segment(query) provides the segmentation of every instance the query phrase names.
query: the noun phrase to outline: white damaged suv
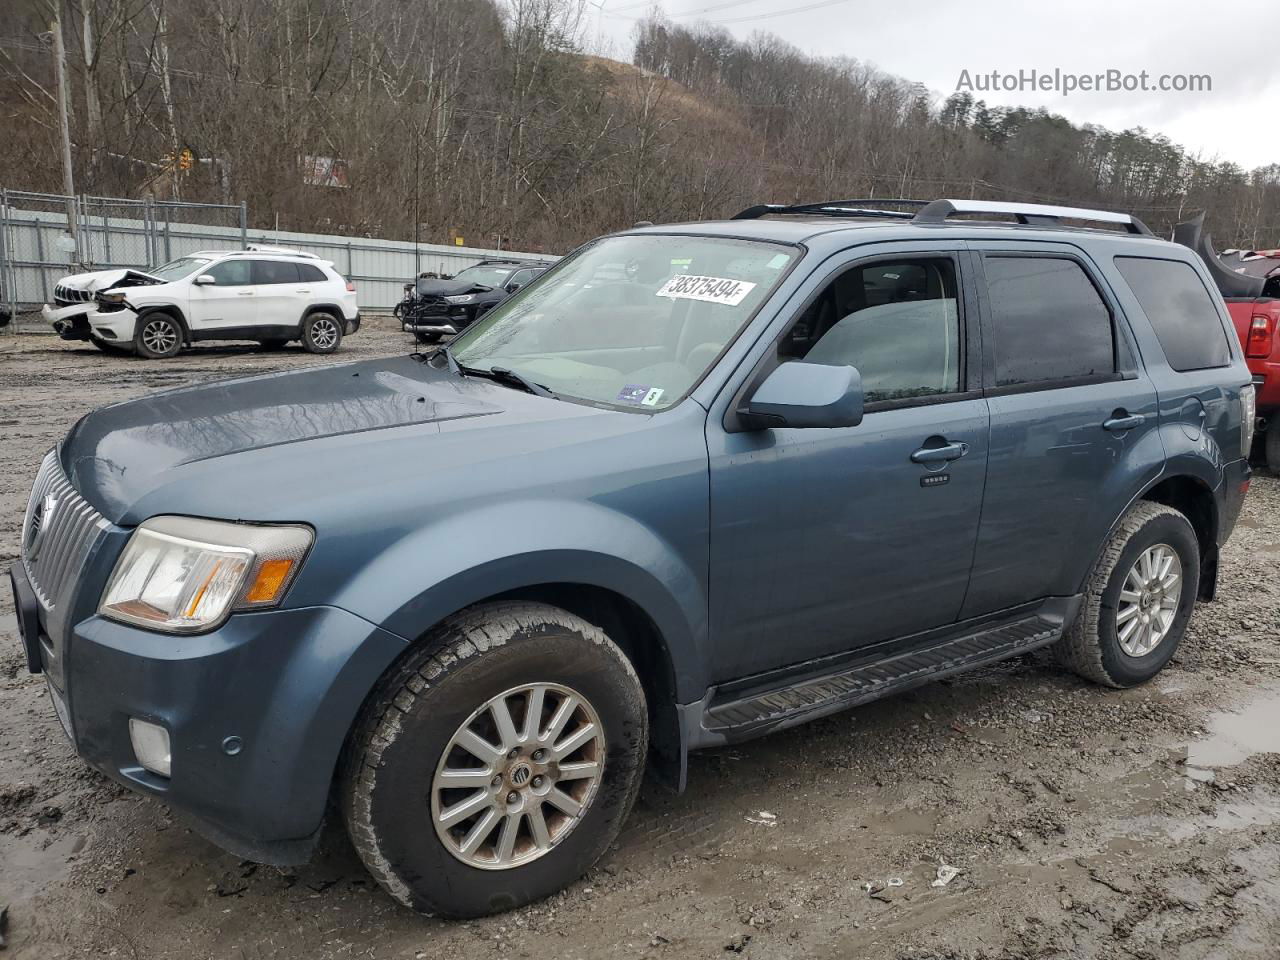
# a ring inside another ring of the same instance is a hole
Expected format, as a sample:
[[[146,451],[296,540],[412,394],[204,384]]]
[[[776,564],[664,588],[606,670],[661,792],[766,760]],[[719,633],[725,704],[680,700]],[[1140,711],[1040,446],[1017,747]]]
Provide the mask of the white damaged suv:
[[[332,353],[345,335],[358,331],[360,320],[354,284],[336,272],[331,263],[306,253],[272,247],[251,246],[241,251],[199,251],[152,270],[114,269],[64,277],[55,287],[55,302],[44,306],[42,313],[64,340],[88,340],[106,352],[127,351],[149,358],[169,358],[196,340],[256,340],[267,349],[277,349],[297,339],[312,353]]]

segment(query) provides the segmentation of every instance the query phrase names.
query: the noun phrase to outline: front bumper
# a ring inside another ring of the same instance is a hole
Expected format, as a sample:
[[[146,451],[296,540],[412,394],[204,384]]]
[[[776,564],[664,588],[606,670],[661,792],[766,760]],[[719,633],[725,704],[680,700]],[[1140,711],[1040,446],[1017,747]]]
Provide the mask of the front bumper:
[[[438,320],[424,321],[407,321],[402,324],[404,332],[416,334],[439,335],[455,335],[458,331],[458,327],[454,323],[442,318]]]
[[[86,341],[94,339],[120,345],[129,345],[132,341],[137,315],[130,309],[121,309],[104,312],[100,311],[94,303],[81,303],[58,308],[46,304],[42,306],[42,316],[64,340]]]
[[[386,668],[404,649],[405,641],[342,609],[322,606],[235,614],[219,630],[196,636],[162,635],[91,616],[71,627],[64,648],[60,690],[47,670],[52,698],[62,703],[67,731],[79,755],[94,768],[137,792],[152,795],[191,816],[198,831],[237,855],[266,863],[305,863],[321,825],[341,748],[364,700]],[[173,776],[165,779],[140,767],[127,732],[131,716],[164,726],[170,734]],[[20,561],[12,570],[28,656],[43,660],[53,646],[30,637],[29,630],[46,628],[39,610],[22,601],[26,576]]]

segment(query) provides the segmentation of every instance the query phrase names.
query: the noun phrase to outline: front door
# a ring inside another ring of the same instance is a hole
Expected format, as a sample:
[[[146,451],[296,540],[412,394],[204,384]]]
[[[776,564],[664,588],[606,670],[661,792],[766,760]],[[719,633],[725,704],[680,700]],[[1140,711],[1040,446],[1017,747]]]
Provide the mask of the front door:
[[[188,310],[188,319],[193,335],[198,339],[202,333],[256,324],[257,310],[255,291],[252,281],[249,261],[242,259],[229,259],[216,264],[204,272],[215,280],[212,284],[191,283]]]
[[[984,324],[991,431],[988,476],[972,579],[963,616],[975,616],[1052,596],[1069,596],[1078,592],[1114,520],[1133,491],[1155,479],[1164,460],[1155,388],[1137,360],[1132,338],[1112,294],[1095,267],[1077,248],[1064,244],[1016,244],[992,241],[972,243],[985,276]]]
[[[712,418],[709,424],[711,523],[710,608],[718,681],[747,676],[953,623],[961,610],[970,573],[986,471],[988,414],[980,389],[974,300],[966,296],[968,256],[959,248],[901,244],[874,259],[849,259],[815,275],[798,295],[803,305],[791,323],[768,346],[761,364],[799,360],[857,366],[865,389],[866,414],[858,427],[830,429],[772,429],[736,432]]]

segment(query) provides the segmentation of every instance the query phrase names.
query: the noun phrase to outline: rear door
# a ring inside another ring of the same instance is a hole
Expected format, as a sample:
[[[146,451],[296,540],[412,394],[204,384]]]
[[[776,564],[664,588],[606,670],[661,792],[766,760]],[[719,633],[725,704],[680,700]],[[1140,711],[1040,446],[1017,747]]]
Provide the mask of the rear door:
[[[1113,294],[1098,269],[1079,248],[1067,244],[976,241],[971,244],[982,277],[984,359],[991,424],[988,473],[974,566],[962,617],[976,616],[1051,596],[1076,594],[1114,520],[1136,488],[1157,476],[1163,462],[1156,389],[1138,360],[1133,336]]]
[[[209,284],[189,283],[190,295],[188,307],[188,321],[195,336],[214,331],[224,332],[229,328],[252,326],[257,321],[257,304],[256,291],[252,281],[250,263],[247,259],[234,258],[223,261],[201,272],[213,277],[215,283]]]
[[[254,282],[258,303],[257,323],[261,327],[278,327],[296,329],[301,319],[305,306],[310,302],[312,285],[302,281],[297,263],[292,261],[262,259],[252,261]]]

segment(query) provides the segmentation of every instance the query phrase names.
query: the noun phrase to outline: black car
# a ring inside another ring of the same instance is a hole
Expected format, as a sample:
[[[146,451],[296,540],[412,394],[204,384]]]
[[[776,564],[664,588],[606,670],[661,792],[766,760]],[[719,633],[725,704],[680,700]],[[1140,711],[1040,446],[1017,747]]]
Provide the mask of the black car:
[[[404,331],[413,334],[419,343],[429,344],[438,342],[443,336],[459,333],[491,308],[550,267],[554,261],[508,260],[485,260],[463,270],[451,279],[440,279],[430,275],[420,275],[414,283],[405,285],[405,299],[394,309],[394,315],[401,321]]]

